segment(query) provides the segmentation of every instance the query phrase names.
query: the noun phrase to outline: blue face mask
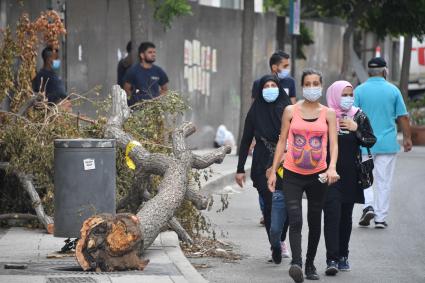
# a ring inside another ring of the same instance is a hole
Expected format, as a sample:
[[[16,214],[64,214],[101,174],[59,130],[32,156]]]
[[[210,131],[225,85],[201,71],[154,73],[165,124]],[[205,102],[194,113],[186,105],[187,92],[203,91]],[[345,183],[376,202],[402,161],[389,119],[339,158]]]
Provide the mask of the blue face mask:
[[[289,76],[290,70],[288,69],[282,69],[281,71],[277,73],[277,75],[279,79],[283,79]]]
[[[316,102],[322,95],[322,88],[320,87],[306,87],[304,88],[303,89],[303,95],[305,99],[311,102]]]
[[[346,97],[341,97],[340,106],[343,110],[347,111],[350,110],[354,103],[354,97],[348,96],[344,96]]]
[[[271,88],[265,88],[262,90],[262,94],[265,101],[269,103],[274,102],[277,98],[279,95],[279,90],[277,87],[273,87]]]
[[[53,59],[52,67],[54,70],[58,70],[59,69],[61,64],[61,60],[57,59],[55,59],[54,61]]]

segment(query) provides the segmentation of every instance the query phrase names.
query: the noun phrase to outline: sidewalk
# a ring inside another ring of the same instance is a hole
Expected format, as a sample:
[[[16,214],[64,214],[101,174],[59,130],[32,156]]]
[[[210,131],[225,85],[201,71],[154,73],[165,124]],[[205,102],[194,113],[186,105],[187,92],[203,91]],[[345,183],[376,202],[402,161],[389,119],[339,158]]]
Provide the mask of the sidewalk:
[[[9,229],[0,229],[0,282],[17,283],[45,283],[69,283],[73,282],[84,283],[101,283],[105,282],[122,283],[136,282],[141,283],[200,283],[207,282],[197,271],[186,258],[180,248],[177,236],[174,232],[165,232],[160,234],[153,244],[146,252],[144,256],[151,261],[143,271],[134,271],[103,273],[89,272],[82,271],[74,257],[54,258],[47,258],[48,255],[60,250],[64,243],[65,238],[56,238],[42,230],[38,230],[14,227]],[[234,178],[237,162],[237,157],[234,149],[233,154],[227,155],[222,164],[215,164],[211,167],[213,171],[212,176],[206,181],[202,180],[203,191],[213,193],[234,182]],[[27,265],[25,269],[5,269],[5,264]],[[199,150],[194,153],[203,154],[212,150]],[[251,163],[249,158],[246,168],[248,169]],[[249,169],[246,174],[249,176]]]
[[[177,237],[174,232],[167,232],[161,233],[152,246],[147,250],[145,255],[150,261],[144,271],[131,271],[106,273],[86,272],[82,271],[74,257],[54,258],[47,258],[47,256],[59,250],[64,244],[64,238],[56,238],[46,233],[42,230],[36,230],[21,228],[11,228],[0,232],[0,282],[20,283],[69,282],[92,282],[101,283],[105,282],[122,283],[138,282],[155,283],[169,283],[206,282],[187,260],[180,249]],[[5,269],[4,265],[9,263],[22,264],[28,265],[26,269]]]

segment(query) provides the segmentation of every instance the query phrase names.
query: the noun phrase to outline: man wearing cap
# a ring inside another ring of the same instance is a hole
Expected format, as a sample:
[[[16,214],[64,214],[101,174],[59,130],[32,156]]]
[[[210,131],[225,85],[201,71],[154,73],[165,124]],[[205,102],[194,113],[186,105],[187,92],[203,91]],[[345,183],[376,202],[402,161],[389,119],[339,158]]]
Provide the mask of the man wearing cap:
[[[375,167],[373,171],[374,177],[374,185],[364,191],[365,200],[365,204],[362,216],[358,225],[365,227],[370,225],[370,221],[374,218],[375,228],[387,228],[386,218],[388,214],[392,179],[394,171],[396,156],[399,151],[400,147],[397,141],[397,122],[403,133],[403,143],[404,151],[407,152],[412,149],[412,144],[408,114],[400,90],[392,84],[386,81],[386,77],[388,72],[387,65],[383,58],[378,57],[371,59],[368,63],[368,67],[369,79],[365,82],[357,87],[354,92],[355,102],[354,104],[362,109],[369,118],[377,140],[376,144],[371,149]],[[366,151],[362,148],[363,160],[367,159]],[[374,196],[373,188],[375,188],[375,199]]]

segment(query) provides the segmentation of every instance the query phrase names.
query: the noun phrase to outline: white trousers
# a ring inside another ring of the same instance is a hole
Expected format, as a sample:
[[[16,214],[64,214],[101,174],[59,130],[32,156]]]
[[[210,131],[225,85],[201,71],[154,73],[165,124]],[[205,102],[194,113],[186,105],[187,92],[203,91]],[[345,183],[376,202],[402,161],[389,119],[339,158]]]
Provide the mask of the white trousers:
[[[364,190],[365,203],[364,207],[373,206],[375,213],[375,222],[384,222],[388,214],[389,207],[390,201],[390,195],[393,176],[395,165],[396,158],[396,154],[378,154],[373,156],[374,164],[373,176],[374,174],[374,182],[372,186]],[[363,160],[369,159],[367,155],[363,155]]]

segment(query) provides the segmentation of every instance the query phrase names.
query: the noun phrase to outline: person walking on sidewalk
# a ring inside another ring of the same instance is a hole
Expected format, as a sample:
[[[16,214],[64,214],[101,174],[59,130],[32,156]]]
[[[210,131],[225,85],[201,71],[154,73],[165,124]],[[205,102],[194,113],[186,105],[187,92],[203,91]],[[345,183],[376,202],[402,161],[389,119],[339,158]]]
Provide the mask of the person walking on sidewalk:
[[[355,89],[355,106],[360,107],[368,116],[377,139],[376,143],[371,149],[374,162],[374,185],[364,191],[365,203],[363,213],[359,222],[360,226],[366,227],[370,225],[370,221],[374,218],[375,224],[375,228],[385,228],[388,226],[386,219],[388,215],[390,198],[391,186],[397,153],[400,147],[397,141],[397,122],[403,133],[403,143],[404,151],[407,152],[412,149],[412,145],[408,113],[401,94],[398,88],[392,84],[386,81],[387,69],[387,64],[383,58],[378,57],[371,59],[368,63],[368,71],[370,78]],[[373,189],[375,188],[375,199]],[[364,147],[363,154],[366,154]]]
[[[344,271],[350,271],[349,261],[348,263],[349,244],[352,228],[352,216],[354,203],[364,203],[363,189],[358,185],[358,167],[361,156],[360,146],[371,147],[375,144],[376,139],[367,116],[358,108],[353,106],[354,101],[352,85],[346,81],[335,81],[328,89],[326,95],[327,105],[335,111],[337,119],[338,143],[338,160],[335,168],[342,178],[339,181],[329,186],[324,209],[324,232],[326,247],[326,263],[327,261],[326,275],[335,275],[339,270]]]
[[[269,63],[271,74],[277,77],[279,81],[279,87],[284,94],[285,98],[285,103],[288,105],[292,104],[296,102],[296,93],[295,80],[290,75],[290,55],[281,50],[278,50],[272,54],[269,60]],[[277,212],[272,215],[271,225],[273,242],[278,235],[280,238],[280,247],[277,247],[277,240],[274,245],[275,247],[273,250],[275,255],[274,260],[275,263],[281,263],[281,257],[287,258],[291,257],[285,240],[289,225],[286,217],[282,220],[283,214]],[[283,198],[279,196],[280,192],[279,190],[272,199],[272,212],[273,210],[273,206],[275,211],[281,211],[284,207],[282,206]],[[260,92],[261,94],[260,82],[261,78],[254,81],[252,88],[252,98],[254,101]],[[260,208],[264,215],[264,201],[260,194],[259,198]],[[264,216],[260,222],[264,224]],[[280,248],[280,256],[276,256]],[[283,227],[277,227],[282,223]],[[275,145],[272,145],[274,151]]]
[[[251,106],[245,120],[243,135],[239,147],[239,158],[237,168],[237,173],[235,177],[237,184],[243,188],[246,178],[244,168],[252,140],[255,136],[256,142],[253,154],[251,173],[251,177],[254,186],[264,201],[264,221],[266,232],[270,241],[271,214],[272,212],[272,194],[267,188],[266,169],[270,166],[273,156],[268,145],[269,143],[274,144],[278,141],[281,124],[282,113],[287,105],[287,100],[282,90],[278,86],[279,81],[277,77],[273,75],[265,75],[260,81],[261,91]],[[273,258],[279,257],[273,251]],[[280,189],[281,181],[277,185]],[[280,240],[278,245],[280,249]]]
[[[302,196],[305,191],[308,202],[308,212],[307,217],[309,229],[308,246],[305,267],[305,274],[307,279],[318,280],[319,276],[314,265],[314,261],[321,233],[321,215],[328,185],[335,183],[339,178],[336,169],[338,150],[336,126],[336,115],[334,110],[330,109],[319,103],[319,99],[322,95],[322,73],[312,69],[303,70],[301,81],[303,88],[303,95],[305,99],[294,105],[286,107],[282,120],[282,127],[273,162],[270,172],[275,172],[279,166],[286,147],[287,151],[283,166],[285,170],[282,185],[289,218],[289,235],[292,254],[292,260],[289,274],[295,282],[303,282],[304,278],[302,270],[301,241],[301,234],[303,221],[302,212]],[[269,174],[268,185],[271,191],[278,189],[275,174]],[[327,154],[328,138],[330,146],[330,158],[329,167],[326,161]]]

